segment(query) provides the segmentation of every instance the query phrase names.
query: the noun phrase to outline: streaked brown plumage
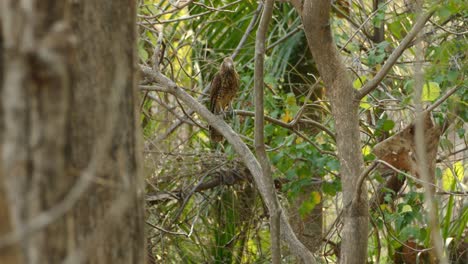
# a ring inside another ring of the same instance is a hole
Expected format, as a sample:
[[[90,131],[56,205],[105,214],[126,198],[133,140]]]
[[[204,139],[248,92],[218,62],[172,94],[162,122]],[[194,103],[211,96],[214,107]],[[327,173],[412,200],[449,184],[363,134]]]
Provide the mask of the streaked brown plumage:
[[[231,102],[235,97],[239,87],[239,77],[235,69],[234,63],[231,57],[226,57],[221,65],[218,73],[214,77],[211,84],[210,104],[210,108],[211,112],[215,114],[219,114],[224,113],[225,109],[229,106]],[[215,142],[219,142],[223,140],[223,136],[217,131],[214,128],[210,127],[210,138]]]

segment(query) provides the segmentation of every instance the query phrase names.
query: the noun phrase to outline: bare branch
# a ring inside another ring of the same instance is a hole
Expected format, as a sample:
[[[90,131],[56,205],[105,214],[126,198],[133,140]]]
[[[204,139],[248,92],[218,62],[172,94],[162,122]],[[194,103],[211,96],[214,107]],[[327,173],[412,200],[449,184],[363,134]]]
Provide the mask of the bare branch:
[[[353,200],[353,201],[357,201],[358,200],[357,197],[360,197],[362,190],[361,186],[365,179],[369,174],[378,164],[377,160],[376,162],[375,160],[371,165],[367,167],[365,171],[359,176],[356,191],[355,197]]]
[[[435,22],[431,20],[430,21],[431,23],[442,30],[450,34],[461,36],[468,34],[468,29],[467,31],[457,32],[452,31]]]
[[[440,98],[425,110],[426,112],[430,112],[434,110],[436,108],[446,100],[462,86],[455,86],[447,91],[445,95]]]
[[[281,263],[280,229],[280,221],[281,209],[277,199],[271,199],[276,196],[269,159],[266,153],[264,141],[264,68],[265,46],[265,41],[268,30],[268,26],[272,16],[274,0],[266,0],[265,5],[257,32],[256,36],[255,55],[254,87],[255,123],[254,139],[255,145],[255,150],[262,169],[262,176],[266,184],[266,190],[269,197],[273,202],[269,213],[270,227],[270,238],[272,259],[272,263],[277,264]]]
[[[258,6],[252,18],[252,19],[245,32],[237,46],[235,50],[231,56],[232,59],[234,60],[237,56],[241,49],[245,43],[248,37],[252,31],[254,27],[261,10],[263,6],[263,2],[259,2]]]

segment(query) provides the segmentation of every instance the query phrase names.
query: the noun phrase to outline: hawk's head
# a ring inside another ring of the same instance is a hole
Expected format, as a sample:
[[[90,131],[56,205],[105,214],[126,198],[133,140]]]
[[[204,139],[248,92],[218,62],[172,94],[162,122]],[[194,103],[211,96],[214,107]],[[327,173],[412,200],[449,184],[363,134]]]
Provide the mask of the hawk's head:
[[[223,63],[222,63],[220,68],[220,72],[225,73],[223,72],[233,71],[234,69],[234,63],[231,57],[226,57],[225,59],[224,57]]]

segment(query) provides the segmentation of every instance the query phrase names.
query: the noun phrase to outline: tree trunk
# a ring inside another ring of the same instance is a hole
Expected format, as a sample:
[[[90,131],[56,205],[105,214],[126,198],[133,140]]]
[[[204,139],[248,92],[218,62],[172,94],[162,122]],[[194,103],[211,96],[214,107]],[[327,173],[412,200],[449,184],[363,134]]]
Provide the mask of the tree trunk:
[[[344,225],[342,234],[341,263],[366,263],[367,257],[368,210],[367,188],[364,182],[359,196],[355,202],[351,203],[358,187],[358,178],[363,170],[363,161],[360,142],[358,109],[359,101],[356,97],[352,84],[332,37],[329,18],[330,6],[330,0],[307,0],[304,4],[302,15],[304,28],[311,52],[316,62],[320,75],[324,81],[329,99],[330,99],[337,137],[337,146],[340,165],[340,173],[343,187]]]
[[[142,180],[138,175],[136,116],[135,47],[136,32],[135,27],[136,1],[99,1],[5,0],[0,3],[0,22],[2,27],[0,41],[0,79],[1,83],[0,124],[0,201],[8,201],[0,204],[0,263],[62,263],[68,261],[91,263],[142,263],[144,259],[143,196]]]

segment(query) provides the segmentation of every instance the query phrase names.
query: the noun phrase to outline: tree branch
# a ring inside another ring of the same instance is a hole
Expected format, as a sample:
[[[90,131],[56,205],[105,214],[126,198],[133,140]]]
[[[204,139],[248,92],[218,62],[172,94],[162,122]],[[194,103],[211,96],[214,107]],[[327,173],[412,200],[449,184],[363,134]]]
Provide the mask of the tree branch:
[[[367,94],[374,90],[387,74],[400,57],[405,50],[410,44],[411,42],[421,30],[433,14],[435,10],[431,10],[420,17],[419,18],[409,33],[404,37],[399,46],[395,49],[381,69],[372,80],[367,83],[357,92],[356,97],[357,100],[361,100]]]
[[[302,15],[303,25],[309,48],[312,54],[318,70],[327,88],[327,96],[330,100],[331,109],[335,122],[335,126],[338,157],[340,162],[340,172],[343,188],[343,205],[351,205],[344,210],[343,219],[343,225],[340,257],[340,263],[365,263],[367,258],[368,224],[368,207],[367,186],[364,181],[360,187],[362,194],[355,203],[350,203],[355,197],[359,175],[362,175],[364,165],[361,150],[361,144],[359,127],[358,102],[353,99],[356,93],[335,43],[331,32],[330,13],[330,0],[305,0]]]
[[[440,98],[425,110],[426,112],[430,112],[434,110],[436,108],[446,100],[462,86],[455,86],[447,91],[445,95]]]
[[[318,122],[313,120],[303,119],[298,119],[297,123],[306,123],[312,125],[328,134],[333,140],[336,140],[335,135],[330,129]],[[287,123],[269,116],[264,116],[265,120],[271,122],[271,123],[287,129],[293,129],[296,125],[291,123],[293,122]],[[250,111],[242,110],[234,110],[234,113],[238,115],[255,117],[255,113]]]
[[[268,26],[272,16],[274,0],[266,0],[265,5],[257,32],[256,36],[255,55],[254,88],[255,122],[254,139],[255,150],[262,169],[262,177],[266,185],[266,190],[270,200],[272,200],[272,207],[269,212],[270,228],[270,244],[273,264],[281,264],[280,221],[281,209],[277,199],[271,199],[276,196],[269,160],[265,150],[264,137],[264,67],[265,45],[265,41],[268,30]]]
[[[261,2],[259,2],[258,6],[254,14],[250,23],[247,28],[238,45],[235,50],[231,56],[231,57],[234,61],[235,58],[239,53],[242,47],[245,43],[247,39],[254,27],[258,17],[263,7],[263,3]]]

